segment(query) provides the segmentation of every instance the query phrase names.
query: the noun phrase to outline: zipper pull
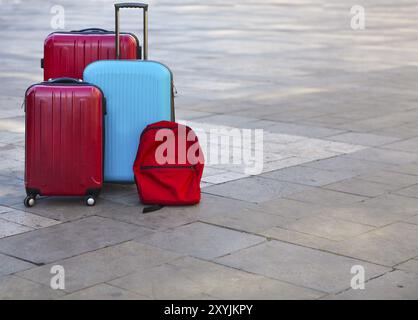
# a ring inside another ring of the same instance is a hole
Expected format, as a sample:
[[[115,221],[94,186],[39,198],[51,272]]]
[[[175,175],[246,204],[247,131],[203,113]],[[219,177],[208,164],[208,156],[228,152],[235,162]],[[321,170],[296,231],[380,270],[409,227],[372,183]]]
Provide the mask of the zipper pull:
[[[178,94],[178,92],[175,85],[173,83],[173,95],[175,98]]]

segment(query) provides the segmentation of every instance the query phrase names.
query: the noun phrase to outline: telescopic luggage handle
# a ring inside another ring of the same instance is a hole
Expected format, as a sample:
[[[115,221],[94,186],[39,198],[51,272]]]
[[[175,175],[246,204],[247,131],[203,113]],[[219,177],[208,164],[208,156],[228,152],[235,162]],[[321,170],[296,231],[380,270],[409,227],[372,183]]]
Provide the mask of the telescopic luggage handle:
[[[119,9],[124,8],[134,8],[143,9],[143,56],[144,60],[148,60],[148,4],[140,3],[116,3],[115,6],[115,39],[116,55],[116,59],[120,59],[120,37],[119,14]]]

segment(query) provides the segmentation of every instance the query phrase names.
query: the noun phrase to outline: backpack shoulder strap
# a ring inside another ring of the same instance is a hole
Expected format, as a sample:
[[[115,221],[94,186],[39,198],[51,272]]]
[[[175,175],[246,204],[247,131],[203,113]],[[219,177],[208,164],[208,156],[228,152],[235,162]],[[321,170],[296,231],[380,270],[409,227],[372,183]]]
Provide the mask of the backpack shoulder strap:
[[[152,212],[157,211],[163,208],[165,206],[159,205],[153,205],[151,206],[145,207],[142,212],[144,214]]]

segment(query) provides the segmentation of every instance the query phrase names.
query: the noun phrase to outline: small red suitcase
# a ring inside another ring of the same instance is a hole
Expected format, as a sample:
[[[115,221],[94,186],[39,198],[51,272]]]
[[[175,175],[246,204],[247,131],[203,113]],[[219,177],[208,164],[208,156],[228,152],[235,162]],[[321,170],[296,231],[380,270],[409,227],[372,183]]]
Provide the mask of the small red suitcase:
[[[28,207],[34,206],[36,195],[49,196],[85,196],[87,205],[94,205],[103,183],[103,161],[105,100],[102,91],[97,87],[76,79],[66,78],[60,78],[33,85],[27,89],[25,96],[25,124],[26,128],[25,161],[25,184],[27,197],[23,203]]]
[[[96,28],[91,28],[77,31],[65,32],[56,32],[49,34],[44,43],[44,57],[41,61],[41,66],[44,70],[44,81],[54,78],[67,77],[82,79],[84,69],[89,63],[99,60],[107,60],[116,58],[115,45],[115,33],[110,31]],[[141,47],[136,36],[130,33],[123,33],[120,40],[121,46],[121,59],[141,59]]]

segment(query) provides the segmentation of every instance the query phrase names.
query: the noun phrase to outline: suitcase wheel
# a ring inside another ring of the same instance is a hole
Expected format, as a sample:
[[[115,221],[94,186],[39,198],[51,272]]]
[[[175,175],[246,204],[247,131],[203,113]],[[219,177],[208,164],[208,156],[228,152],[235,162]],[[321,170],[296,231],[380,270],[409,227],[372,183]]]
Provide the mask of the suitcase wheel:
[[[24,203],[25,207],[33,207],[35,204],[35,197],[33,196],[28,196],[24,199]]]
[[[94,206],[96,202],[95,198],[92,196],[88,196],[86,199],[86,205],[89,206]]]

